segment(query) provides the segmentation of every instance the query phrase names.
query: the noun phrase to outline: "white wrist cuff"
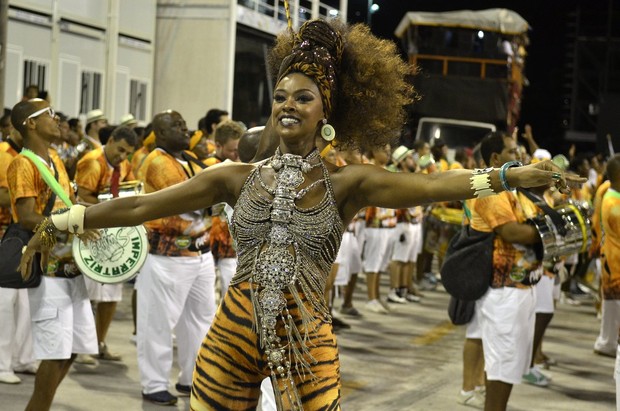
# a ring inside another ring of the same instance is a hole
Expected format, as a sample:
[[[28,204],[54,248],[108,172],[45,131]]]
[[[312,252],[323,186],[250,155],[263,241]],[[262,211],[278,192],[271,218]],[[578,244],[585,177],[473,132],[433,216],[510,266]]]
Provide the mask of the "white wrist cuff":
[[[82,205],[77,204],[72,206],[69,211],[68,222],[68,232],[76,234],[82,234],[84,231],[84,216],[86,207]]]
[[[56,214],[54,212],[50,217],[51,221],[53,224],[59,231],[64,232],[68,231],[68,222],[70,209],[66,209],[64,212]]]

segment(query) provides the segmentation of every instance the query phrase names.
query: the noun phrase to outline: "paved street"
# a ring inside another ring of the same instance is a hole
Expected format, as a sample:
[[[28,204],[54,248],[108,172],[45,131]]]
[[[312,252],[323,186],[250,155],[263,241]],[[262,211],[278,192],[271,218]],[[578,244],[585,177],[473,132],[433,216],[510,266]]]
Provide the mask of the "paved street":
[[[363,319],[346,319],[353,327],[338,333],[343,381],[342,410],[368,411],[383,410],[462,410],[472,409],[456,404],[456,396],[460,388],[462,367],[461,352],[465,328],[450,325],[446,312],[448,297],[444,291],[426,291],[422,304],[390,305],[395,308],[389,316],[364,312],[365,285],[361,280],[356,293],[356,306],[365,313]],[[583,410],[592,411],[613,410],[615,402],[615,386],[612,376],[614,359],[593,355],[592,348],[599,324],[591,304],[586,303],[580,306],[559,305],[544,344],[544,351],[559,362],[549,371],[553,379],[548,388],[521,385],[514,387],[508,410]],[[60,387],[52,410],[63,411],[94,410],[98,411],[161,410],[166,408],[142,402],[135,347],[130,341],[132,328],[128,286],[125,291],[125,299],[121,304],[111,328],[108,344],[112,350],[123,354],[123,363],[102,362],[97,366],[75,366]],[[24,409],[32,389],[34,376],[23,376],[23,383],[12,386],[0,384],[0,410],[9,411]],[[181,398],[177,406],[168,409],[188,410],[188,398]],[[387,275],[381,291],[385,297],[387,290]]]

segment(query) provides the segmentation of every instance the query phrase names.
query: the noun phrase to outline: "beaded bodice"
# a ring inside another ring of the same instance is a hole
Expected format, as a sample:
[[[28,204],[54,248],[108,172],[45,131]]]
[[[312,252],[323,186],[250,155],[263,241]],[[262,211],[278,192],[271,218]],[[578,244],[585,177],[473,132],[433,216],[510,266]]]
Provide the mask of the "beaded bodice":
[[[344,229],[338,210],[328,171],[315,149],[307,158],[277,152],[272,158],[261,164],[249,175],[240,193],[230,225],[230,231],[236,244],[238,260],[237,272],[230,285],[248,281],[251,286],[251,296],[254,315],[254,326],[266,355],[276,393],[288,396],[288,403],[294,405],[292,409],[301,409],[301,400],[296,389],[291,370],[312,375],[310,364],[317,362],[309,353],[305,344],[311,334],[324,322],[331,322],[328,308],[324,299],[324,290],[327,277],[338,252]],[[323,197],[314,205],[304,209],[296,203],[312,190],[324,189]],[[275,173],[275,185],[266,183],[261,174],[265,165],[271,165]],[[323,177],[305,186],[305,176],[319,166]],[[287,307],[287,298],[293,300],[299,309],[299,318],[293,318]],[[282,398],[277,394],[276,399],[278,409],[282,409]]]
[[[293,240],[296,256],[304,270],[300,284],[304,292],[313,291],[322,296],[327,275],[337,254],[343,232],[343,224],[339,216],[327,170],[324,171],[326,191],[324,197],[316,206],[309,208],[293,207],[291,220],[287,227],[288,233]],[[271,210],[273,198],[261,190],[258,182],[260,167],[252,172],[245,183],[236,205],[230,226],[230,231],[235,243],[238,256],[238,263],[236,275],[232,280],[232,284],[250,280],[254,272],[255,263],[263,245],[267,242],[272,231]],[[315,285],[317,290],[310,290],[309,285]]]

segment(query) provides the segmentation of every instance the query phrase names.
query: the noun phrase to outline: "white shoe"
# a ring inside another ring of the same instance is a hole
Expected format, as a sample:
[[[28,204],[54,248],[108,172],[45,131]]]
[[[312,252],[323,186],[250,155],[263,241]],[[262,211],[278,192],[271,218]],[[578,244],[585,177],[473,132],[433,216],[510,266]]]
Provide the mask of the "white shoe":
[[[4,372],[0,373],[0,383],[11,384],[17,384],[21,382],[21,379],[12,372]]]
[[[395,289],[390,289],[387,296],[387,301],[389,302],[402,304],[406,304],[407,302],[408,301],[404,298],[399,296],[396,291]]]
[[[387,314],[388,312],[378,299],[374,299],[367,302],[365,306],[366,306],[366,309],[374,313]]]
[[[475,390],[467,392],[461,390],[457,397],[457,403],[464,405],[482,409],[485,404],[485,393],[482,391]]]
[[[31,363],[21,367],[13,369],[15,373],[19,373],[35,375],[37,373],[38,367],[36,363]]]
[[[75,357],[74,363],[86,365],[96,365],[97,361],[90,355],[86,354],[77,354],[76,359]]]
[[[405,297],[406,301],[411,302],[419,302],[421,301],[421,297],[411,293],[407,293]]]

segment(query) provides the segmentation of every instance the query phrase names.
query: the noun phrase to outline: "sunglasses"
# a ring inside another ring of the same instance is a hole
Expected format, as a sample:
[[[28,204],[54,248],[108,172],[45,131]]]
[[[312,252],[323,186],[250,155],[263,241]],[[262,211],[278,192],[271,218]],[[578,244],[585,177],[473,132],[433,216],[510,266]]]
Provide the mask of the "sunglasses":
[[[24,120],[22,124],[25,125],[28,119],[33,119],[47,112],[52,119],[56,118],[56,115],[54,110],[50,107],[46,107],[46,108],[36,111],[30,115]]]

